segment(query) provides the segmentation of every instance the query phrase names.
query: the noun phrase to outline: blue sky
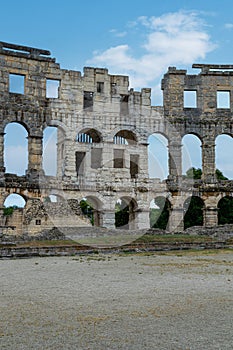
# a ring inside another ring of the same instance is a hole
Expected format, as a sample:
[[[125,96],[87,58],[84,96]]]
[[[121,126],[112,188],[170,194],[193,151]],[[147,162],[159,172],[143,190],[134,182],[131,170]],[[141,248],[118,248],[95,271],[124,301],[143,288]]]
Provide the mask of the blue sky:
[[[168,66],[174,66],[187,69],[190,73],[192,63],[233,63],[233,0],[197,0],[193,1],[177,0],[166,0],[162,1],[148,0],[117,1],[103,0],[91,0],[87,2],[78,0],[56,1],[43,0],[39,1],[24,0],[18,1],[1,2],[0,40],[13,43],[48,49],[60,64],[62,68],[80,70],[85,66],[93,66],[108,67],[111,74],[129,74],[131,86],[138,90],[144,87],[152,87],[152,101],[154,105],[162,105],[162,98],[160,87],[160,81]],[[225,158],[217,157],[217,167],[224,171],[227,176],[233,178],[233,171],[229,156],[225,153]],[[200,166],[200,151],[192,154],[192,166]],[[232,149],[232,140],[228,140],[217,148]],[[154,141],[154,146],[159,148],[162,144]]]

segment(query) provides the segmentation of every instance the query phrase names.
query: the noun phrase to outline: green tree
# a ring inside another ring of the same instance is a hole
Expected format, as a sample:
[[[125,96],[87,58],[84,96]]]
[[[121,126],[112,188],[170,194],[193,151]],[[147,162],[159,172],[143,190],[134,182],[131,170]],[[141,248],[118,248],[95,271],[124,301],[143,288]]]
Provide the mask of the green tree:
[[[192,226],[202,226],[203,224],[203,208],[204,204],[201,198],[200,198],[196,196],[192,196],[191,199],[186,200],[184,204],[185,215],[184,216],[184,227],[185,229]]]
[[[84,200],[81,200],[79,204],[83,214],[89,218],[92,225],[94,225],[94,212],[93,208],[87,200],[83,199]]]
[[[117,202],[115,208],[115,225],[116,227],[120,227],[127,226],[129,222],[129,205],[123,200],[120,201],[122,202]]]
[[[185,176],[186,178],[201,179],[202,171],[200,168],[196,168],[192,167],[186,171],[186,175]]]
[[[228,196],[226,196],[219,201],[218,206],[219,211],[218,212],[218,224],[233,224],[233,198]]]
[[[202,170],[200,168],[196,168],[192,167],[186,171],[186,175],[185,176],[186,178],[201,179],[202,174]],[[224,176],[222,172],[218,169],[216,169],[216,178],[219,180],[228,180],[228,178]]]
[[[15,208],[16,207],[11,206],[9,207],[4,207],[3,210],[3,215],[6,216],[12,215]]]
[[[216,169],[216,176],[218,180],[228,180],[228,178],[224,176],[222,172],[218,169]]]

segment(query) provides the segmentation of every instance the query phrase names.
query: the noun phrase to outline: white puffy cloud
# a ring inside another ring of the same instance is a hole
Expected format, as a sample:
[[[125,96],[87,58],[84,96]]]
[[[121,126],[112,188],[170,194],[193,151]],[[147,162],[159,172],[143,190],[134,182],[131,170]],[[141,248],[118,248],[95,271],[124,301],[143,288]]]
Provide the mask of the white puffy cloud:
[[[130,23],[130,27],[134,29],[138,39],[143,37],[144,42],[138,42],[138,46],[131,47],[128,43],[108,48],[102,52],[94,52],[92,58],[86,63],[101,66],[107,66],[112,74],[126,74],[130,76],[131,87],[140,88],[148,86],[155,86],[162,74],[166,71],[168,66],[191,64],[197,60],[204,59],[207,53],[213,50],[216,46],[212,43],[204,22],[197,11],[180,11],[172,13],[168,13],[158,17],[148,17],[144,16],[140,17],[135,21]],[[140,52],[139,56],[136,52]]]
[[[127,33],[126,31],[119,31],[115,29],[111,29],[110,32],[111,33],[116,37],[124,37],[128,34]]]
[[[224,25],[226,29],[232,29],[233,27],[233,23],[225,23],[225,25]]]

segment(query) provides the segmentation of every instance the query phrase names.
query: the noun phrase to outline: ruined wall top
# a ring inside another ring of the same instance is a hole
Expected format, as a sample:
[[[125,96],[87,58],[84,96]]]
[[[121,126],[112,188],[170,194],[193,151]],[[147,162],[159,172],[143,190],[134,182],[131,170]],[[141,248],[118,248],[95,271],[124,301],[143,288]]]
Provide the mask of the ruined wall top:
[[[26,58],[39,60],[42,61],[50,61],[55,62],[55,58],[48,57],[46,57],[51,55],[50,51],[42,49],[25,46],[8,43],[0,41],[0,54]]]
[[[164,112],[166,117],[170,119],[182,118],[183,121],[189,119],[193,122],[208,120],[214,121],[227,121],[232,118],[233,110],[233,65],[209,64],[193,64],[192,68],[198,69],[202,70],[197,74],[187,74],[187,70],[179,69],[175,67],[169,67],[167,72],[162,79],[162,87],[164,99]]]

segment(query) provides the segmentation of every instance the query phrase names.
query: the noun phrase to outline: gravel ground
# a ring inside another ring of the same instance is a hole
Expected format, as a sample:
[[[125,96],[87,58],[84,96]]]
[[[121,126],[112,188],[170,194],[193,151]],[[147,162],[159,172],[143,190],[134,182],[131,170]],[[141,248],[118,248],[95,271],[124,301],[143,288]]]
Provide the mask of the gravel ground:
[[[0,260],[0,349],[52,349],[105,350],[124,349],[141,350],[145,349],[204,350],[232,350],[233,346],[233,254],[229,252],[218,252],[210,254],[203,253],[177,253],[161,255],[94,255],[82,257],[38,258],[39,259]]]

